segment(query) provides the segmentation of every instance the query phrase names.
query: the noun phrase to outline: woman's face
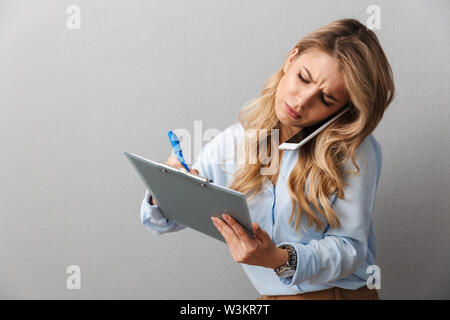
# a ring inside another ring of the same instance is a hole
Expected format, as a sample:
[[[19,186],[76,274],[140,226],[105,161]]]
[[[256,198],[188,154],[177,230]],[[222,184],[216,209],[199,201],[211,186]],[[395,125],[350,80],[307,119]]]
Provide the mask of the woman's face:
[[[277,88],[275,108],[276,114],[281,123],[280,132],[280,142],[282,142],[299,131],[304,127],[310,126],[319,123],[344,107],[348,101],[348,97],[343,78],[339,70],[338,61],[333,57],[318,49],[311,49],[303,53],[293,61],[294,57],[299,48],[295,48],[286,61],[284,67],[284,74]],[[291,107],[295,113],[290,112],[287,105]]]

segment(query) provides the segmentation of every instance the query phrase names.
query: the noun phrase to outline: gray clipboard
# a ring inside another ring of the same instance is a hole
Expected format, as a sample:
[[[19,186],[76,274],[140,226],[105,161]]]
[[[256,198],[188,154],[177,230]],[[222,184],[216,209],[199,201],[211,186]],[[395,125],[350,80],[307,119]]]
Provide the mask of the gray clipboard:
[[[210,217],[215,216],[222,219],[221,214],[226,212],[242,225],[250,237],[254,237],[252,229],[252,224],[245,196],[241,193],[231,189],[218,185],[214,184],[212,180],[189,173],[167,165],[149,160],[136,155],[125,152],[126,157],[128,158],[149,191],[157,200],[161,214],[167,219],[172,220],[187,227],[208,235],[225,243],[224,238],[212,223]]]

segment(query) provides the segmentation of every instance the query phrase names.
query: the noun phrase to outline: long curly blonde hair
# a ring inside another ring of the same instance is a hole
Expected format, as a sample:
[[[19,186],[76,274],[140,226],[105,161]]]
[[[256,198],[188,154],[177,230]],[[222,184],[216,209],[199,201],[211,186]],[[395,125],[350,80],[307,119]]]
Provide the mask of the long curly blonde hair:
[[[308,228],[315,224],[317,232],[324,228],[324,223],[314,212],[309,205],[312,204],[332,228],[340,227],[340,222],[328,198],[335,193],[338,198],[344,199],[344,187],[343,174],[357,174],[361,171],[355,160],[356,151],[364,139],[376,128],[388,106],[394,98],[394,84],[392,70],[375,33],[355,19],[341,19],[319,28],[304,37],[293,47],[300,49],[296,57],[312,48],[317,48],[337,59],[349,97],[350,110],[299,149],[298,159],[289,176],[288,184],[292,207],[289,223],[295,218],[294,228],[298,231],[302,213],[306,215]],[[280,123],[275,112],[275,99],[277,88],[284,74],[283,64],[278,71],[271,76],[264,86],[259,97],[244,105],[239,114],[238,119],[245,132],[263,130],[268,133],[262,141],[257,135],[246,135],[241,143],[245,144],[246,161],[237,168],[229,184],[230,188],[243,193],[249,201],[262,190],[265,179],[273,180],[275,175],[261,175],[260,170],[271,165],[261,163],[259,159],[260,145],[263,141],[271,157],[271,129],[279,129]],[[357,170],[351,173],[341,170],[350,157]],[[258,154],[256,163],[248,163],[247,154]],[[305,190],[308,174],[310,179],[307,197]],[[295,208],[300,214],[295,215]]]

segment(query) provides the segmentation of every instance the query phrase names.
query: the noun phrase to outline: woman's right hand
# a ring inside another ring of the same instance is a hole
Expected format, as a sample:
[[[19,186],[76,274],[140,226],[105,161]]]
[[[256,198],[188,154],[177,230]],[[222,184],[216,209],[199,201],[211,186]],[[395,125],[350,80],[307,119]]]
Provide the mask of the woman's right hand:
[[[178,158],[173,157],[169,157],[167,161],[164,164],[177,168],[181,169],[186,172],[188,172],[187,171],[181,163]],[[190,169],[192,174],[198,175],[200,175],[199,174],[198,170],[194,169]]]
[[[188,172],[187,171],[181,163],[178,158],[173,157],[169,157],[167,161],[163,164],[176,168],[181,169],[186,172]],[[194,169],[190,169],[190,172],[196,175],[200,175],[199,174],[198,170]],[[152,205],[157,205],[157,203],[154,198],[153,196],[152,198]]]

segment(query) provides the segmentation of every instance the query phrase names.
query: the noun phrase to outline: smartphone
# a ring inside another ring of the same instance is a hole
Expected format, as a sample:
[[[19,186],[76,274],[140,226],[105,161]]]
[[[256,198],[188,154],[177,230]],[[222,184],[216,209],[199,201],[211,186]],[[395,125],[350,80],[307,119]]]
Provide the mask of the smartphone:
[[[280,150],[295,150],[299,148],[313,138],[322,131],[329,125],[350,109],[349,105],[342,110],[319,123],[309,127],[305,127],[281,144],[279,147]]]

